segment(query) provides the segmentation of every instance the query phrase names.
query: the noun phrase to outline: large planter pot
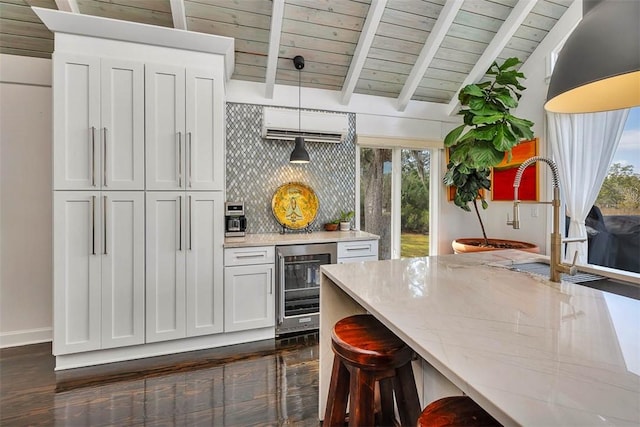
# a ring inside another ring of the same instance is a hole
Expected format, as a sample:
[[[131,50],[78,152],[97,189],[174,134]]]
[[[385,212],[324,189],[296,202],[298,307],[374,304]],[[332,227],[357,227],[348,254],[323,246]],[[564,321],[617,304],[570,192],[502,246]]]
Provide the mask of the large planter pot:
[[[502,239],[488,239],[490,246],[480,246],[484,244],[484,238],[463,238],[461,239],[457,239],[452,242],[452,248],[456,254],[462,253],[488,251],[508,249],[516,249],[533,253],[539,253],[539,248],[537,245],[530,243],[518,241]]]

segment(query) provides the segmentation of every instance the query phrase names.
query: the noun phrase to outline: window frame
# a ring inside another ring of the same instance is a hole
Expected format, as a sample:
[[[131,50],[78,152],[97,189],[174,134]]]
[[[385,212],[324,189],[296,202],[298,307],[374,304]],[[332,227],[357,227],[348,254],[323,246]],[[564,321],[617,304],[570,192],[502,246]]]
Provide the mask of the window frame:
[[[360,178],[361,148],[387,149],[392,151],[391,191],[391,240],[390,244],[391,254],[391,259],[400,259],[401,247],[401,177],[402,169],[401,158],[402,150],[428,150],[431,156],[429,176],[429,255],[438,255],[438,247],[439,201],[441,197],[442,188],[440,184],[441,168],[443,156],[443,142],[437,141],[397,138],[358,136],[356,142],[356,159],[355,163],[356,173],[356,185],[355,228],[360,231],[360,220],[361,216],[360,207]]]

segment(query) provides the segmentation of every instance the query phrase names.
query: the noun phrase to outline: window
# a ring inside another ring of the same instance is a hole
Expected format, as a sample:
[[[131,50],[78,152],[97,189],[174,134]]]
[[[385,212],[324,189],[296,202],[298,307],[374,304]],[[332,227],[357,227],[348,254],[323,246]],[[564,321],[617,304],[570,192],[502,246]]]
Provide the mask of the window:
[[[431,150],[407,148],[379,148],[362,146],[360,150],[359,166],[360,196],[359,222],[361,229],[380,236],[379,247],[379,259],[406,257],[428,256],[430,252],[429,243],[430,217],[429,213],[430,195]]]
[[[585,221],[587,228],[589,239],[588,259],[589,263],[628,271],[640,273],[640,107],[632,108],[629,113],[623,134],[606,178],[601,188],[594,207]]]

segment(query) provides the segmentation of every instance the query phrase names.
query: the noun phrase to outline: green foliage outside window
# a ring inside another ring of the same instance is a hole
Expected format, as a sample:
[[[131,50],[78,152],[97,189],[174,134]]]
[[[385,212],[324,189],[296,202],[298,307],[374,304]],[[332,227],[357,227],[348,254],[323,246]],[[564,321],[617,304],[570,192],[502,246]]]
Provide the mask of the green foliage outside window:
[[[640,214],[640,176],[634,173],[634,169],[632,165],[623,165],[620,163],[614,163],[610,168],[607,176],[604,181],[599,193],[596,203],[600,208],[606,210],[610,209],[623,211],[628,214]]]

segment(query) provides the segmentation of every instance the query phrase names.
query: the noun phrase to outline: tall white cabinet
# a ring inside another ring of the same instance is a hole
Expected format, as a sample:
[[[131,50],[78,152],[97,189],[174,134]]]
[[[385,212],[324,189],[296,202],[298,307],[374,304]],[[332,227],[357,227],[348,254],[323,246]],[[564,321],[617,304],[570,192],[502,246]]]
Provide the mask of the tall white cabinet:
[[[54,57],[54,188],[58,190],[93,190],[97,189],[122,190],[144,190],[144,65],[136,61],[109,59],[84,55],[56,53]]]
[[[146,264],[147,274],[147,343],[223,332],[223,257],[221,240],[223,240],[223,219],[222,212],[224,200],[221,192],[147,192],[147,260]]]
[[[223,116],[223,85],[216,70],[163,64],[146,64],[145,71],[146,182],[147,186],[147,311],[147,343],[223,332],[223,263],[222,258],[223,226],[224,153],[223,145],[212,143],[224,139],[223,123],[214,119]]]
[[[144,194],[140,192],[111,191],[102,193],[91,191],[56,191],[54,195],[54,317],[54,354],[61,354],[138,344],[143,344],[144,338]]]
[[[223,145],[210,143],[214,140],[222,140],[224,136],[224,128],[210,118],[223,116],[224,99],[222,85],[214,70],[167,65],[149,64],[145,67],[146,105],[146,138],[147,150],[146,165],[148,190],[205,190],[224,191],[224,154]]]
[[[144,127],[144,65],[135,61],[108,59],[84,55],[57,53],[54,57],[54,280],[54,355],[144,343]]]
[[[219,338],[223,330],[224,152],[224,79],[233,50],[233,40],[202,34],[190,34],[162,29],[41,9],[36,11],[56,37],[53,65],[54,122],[53,167],[54,307],[54,352],[57,370],[66,368],[228,344]],[[135,35],[135,42],[121,38]]]

